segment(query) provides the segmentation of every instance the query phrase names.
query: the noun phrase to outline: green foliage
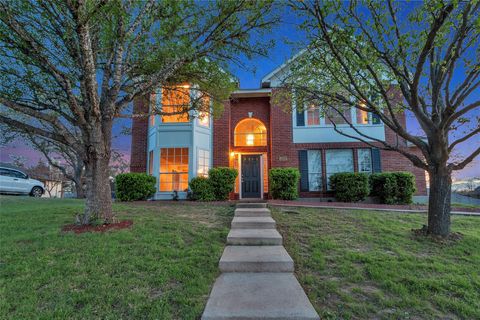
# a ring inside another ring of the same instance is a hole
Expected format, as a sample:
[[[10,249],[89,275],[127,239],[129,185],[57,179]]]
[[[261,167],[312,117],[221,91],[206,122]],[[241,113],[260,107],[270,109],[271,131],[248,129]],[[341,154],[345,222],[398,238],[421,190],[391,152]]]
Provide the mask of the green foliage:
[[[337,200],[344,202],[355,202],[364,200],[368,195],[370,191],[368,175],[364,173],[335,173],[330,178],[330,186],[334,193]]]
[[[385,172],[383,173],[378,173],[370,175],[371,195],[374,196],[378,196],[381,203],[390,204],[407,204],[412,203],[412,199],[413,195],[416,191],[415,182],[415,177],[412,173],[406,172]]]
[[[270,195],[274,198],[272,199],[293,200],[298,197],[298,182],[300,178],[300,174],[298,168],[272,168],[269,172]]]
[[[211,201],[215,200],[215,194],[209,178],[205,177],[195,177],[189,183],[189,185],[191,192],[190,200]]]
[[[145,200],[150,197],[154,194],[156,190],[155,186],[156,182],[156,178],[152,176],[148,175],[144,173],[125,173],[117,175],[115,179],[116,197],[121,201],[132,201]]]
[[[236,169],[225,167],[216,167],[218,168],[213,168],[209,170],[209,177],[210,183],[214,193],[216,200],[228,200],[229,196],[229,193],[234,191],[234,186],[237,175],[238,177],[238,172]]]

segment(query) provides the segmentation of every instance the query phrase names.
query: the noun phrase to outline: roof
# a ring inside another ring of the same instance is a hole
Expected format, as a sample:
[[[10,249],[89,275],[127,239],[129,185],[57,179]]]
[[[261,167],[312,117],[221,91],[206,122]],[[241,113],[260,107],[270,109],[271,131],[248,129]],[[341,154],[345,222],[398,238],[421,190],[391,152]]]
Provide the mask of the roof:
[[[268,97],[271,95],[272,89],[270,88],[262,88],[258,89],[243,89],[237,90],[235,91],[231,94],[232,98],[237,98],[258,97]]]
[[[302,50],[289,59],[278,67],[266,75],[262,78],[261,83],[262,88],[266,87],[267,86],[269,87],[271,81],[275,76],[276,75],[284,70],[290,63],[296,59],[306,51],[308,49],[302,49]]]

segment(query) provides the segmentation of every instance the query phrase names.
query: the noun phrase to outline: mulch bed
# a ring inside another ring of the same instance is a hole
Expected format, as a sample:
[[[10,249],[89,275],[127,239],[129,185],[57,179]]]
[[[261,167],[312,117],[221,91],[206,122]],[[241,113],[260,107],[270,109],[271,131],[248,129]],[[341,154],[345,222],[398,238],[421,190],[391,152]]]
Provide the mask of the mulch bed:
[[[79,234],[87,232],[105,232],[109,230],[119,230],[128,228],[133,225],[133,220],[124,220],[119,222],[110,224],[92,225],[83,225],[69,224],[62,227],[62,232],[74,232],[75,234]]]

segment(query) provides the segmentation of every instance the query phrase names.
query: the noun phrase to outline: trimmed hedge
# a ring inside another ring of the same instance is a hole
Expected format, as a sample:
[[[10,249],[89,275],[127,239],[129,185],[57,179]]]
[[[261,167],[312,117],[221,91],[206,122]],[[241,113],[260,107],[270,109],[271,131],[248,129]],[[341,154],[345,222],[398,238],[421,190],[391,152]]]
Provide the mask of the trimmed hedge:
[[[156,186],[156,178],[152,176],[148,175],[144,173],[124,173],[116,176],[115,181],[116,197],[121,201],[132,201],[145,200],[150,197],[153,196],[156,191],[155,184]]]
[[[215,199],[220,201],[229,199],[229,194],[234,191],[234,187],[235,181],[238,175],[238,171],[236,169],[225,167],[216,167],[218,168],[213,168],[209,170],[209,180],[215,196]]]
[[[335,173],[330,178],[330,186],[334,193],[337,200],[344,202],[355,202],[364,200],[368,196],[370,192],[369,182],[368,175],[364,173]]]
[[[192,200],[207,201],[215,201],[215,195],[209,178],[200,176],[194,178],[189,182],[189,186],[191,190],[191,194],[190,199]]]
[[[300,177],[300,171],[296,168],[273,168],[269,171],[270,187],[270,192],[273,199],[289,200],[293,200],[298,198],[298,184]]]
[[[370,195],[379,197],[381,203],[390,204],[408,204],[412,203],[413,194],[416,192],[415,181],[415,177],[412,173],[406,172],[386,172],[384,173],[378,173],[370,175],[370,180],[371,190]]]

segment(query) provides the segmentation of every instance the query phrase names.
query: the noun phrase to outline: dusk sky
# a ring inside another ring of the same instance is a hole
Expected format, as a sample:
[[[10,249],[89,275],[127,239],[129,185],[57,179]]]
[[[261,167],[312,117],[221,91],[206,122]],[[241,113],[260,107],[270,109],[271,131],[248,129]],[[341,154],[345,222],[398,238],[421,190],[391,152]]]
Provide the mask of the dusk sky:
[[[302,32],[298,31],[296,27],[297,21],[291,14],[287,13],[283,15],[283,21],[281,25],[277,27],[264,38],[266,40],[275,39],[275,47],[270,50],[268,57],[258,57],[251,61],[243,59],[244,63],[248,65],[248,69],[234,65],[230,65],[230,71],[240,80],[240,88],[244,89],[251,88],[259,88],[261,78],[282,64],[299,50],[299,46],[291,44],[300,42],[306,39]],[[26,157],[30,165],[37,163],[41,156],[38,152],[31,150],[23,141],[16,141],[1,149],[0,156],[0,162],[11,162],[11,155],[20,155]],[[125,159],[129,161],[130,155],[130,151],[131,137],[119,134],[124,126],[131,127],[131,121],[127,120],[121,120],[116,123],[114,127],[114,138],[113,145],[114,149],[124,154]],[[478,156],[467,168],[454,174],[456,178],[480,177],[480,162]],[[463,144],[459,150],[462,155],[470,154],[480,143],[480,138],[477,134],[477,139],[470,139],[470,143]],[[408,130],[412,132],[418,132],[418,125],[412,120],[413,116],[407,114]],[[477,111],[477,116],[480,116],[479,112]]]

